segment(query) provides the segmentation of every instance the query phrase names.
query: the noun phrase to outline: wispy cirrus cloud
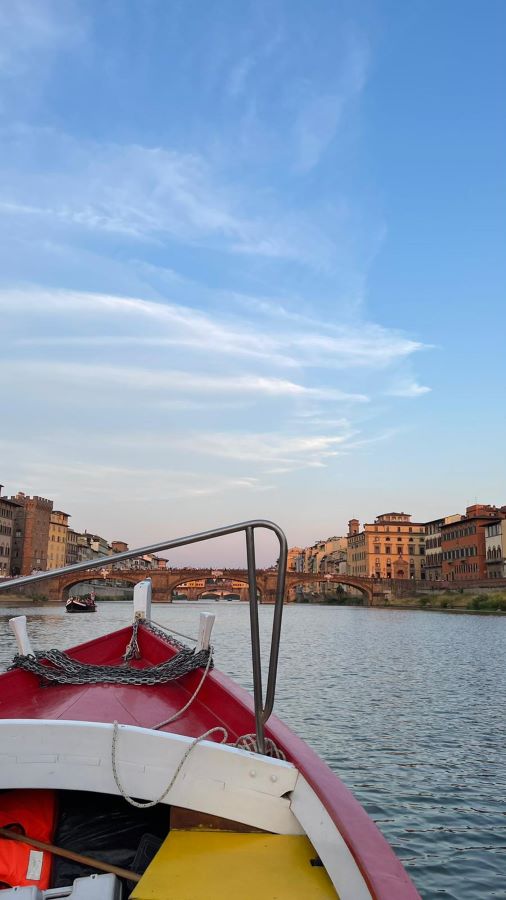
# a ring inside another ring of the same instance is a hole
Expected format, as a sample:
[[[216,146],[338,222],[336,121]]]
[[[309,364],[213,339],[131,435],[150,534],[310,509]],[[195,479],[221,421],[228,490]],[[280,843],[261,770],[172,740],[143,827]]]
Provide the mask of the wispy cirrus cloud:
[[[275,203],[260,202],[259,198],[220,178],[204,155],[139,144],[122,145],[79,140],[51,129],[15,125],[3,130],[3,169],[6,176],[0,198],[0,214],[32,220],[37,228],[43,220],[56,231],[70,228],[96,235],[111,236],[163,246],[168,241],[208,247],[216,251],[290,261],[294,264],[328,267],[335,249],[333,241],[310,218],[299,212],[277,207]],[[40,171],[37,159],[47,160],[44,170]]]
[[[146,368],[68,362],[29,359],[21,361],[0,362],[1,367],[28,379],[36,378],[41,381],[101,383],[103,391],[107,388],[121,388],[131,391],[158,391],[183,393],[249,395],[264,397],[323,398],[359,403],[368,402],[368,397],[362,394],[349,393],[333,388],[313,388],[289,380],[252,374],[238,375],[233,378],[166,369],[162,371]]]
[[[38,490],[54,495],[54,482],[58,482],[59,496],[65,497],[66,492],[70,492],[77,481],[86,480],[87,492],[93,496],[117,497],[124,491],[126,483],[131,485],[128,495],[128,501],[166,500],[170,501],[176,498],[185,498],[211,496],[237,491],[263,492],[270,489],[270,485],[264,483],[257,477],[248,474],[240,477],[212,476],[187,468],[179,467],[176,472],[169,467],[107,464],[95,459],[91,465],[87,456],[80,457],[75,453],[72,463],[65,461],[54,462],[52,447],[41,444],[37,461],[31,459],[26,443],[0,439],[0,448],[7,458],[14,453],[16,457],[16,470],[23,479],[29,492]]]
[[[0,291],[0,312],[9,337],[9,350],[0,366],[15,382],[18,390],[33,384],[50,397],[57,390],[61,403],[88,418],[103,409],[112,411],[100,439],[101,453],[146,453],[183,461],[189,456],[232,465],[239,480],[248,469],[258,473],[259,483],[265,484],[269,476],[328,466],[334,459],[379,439],[366,420],[374,422],[374,405],[368,401],[391,389],[392,375],[422,344],[371,323],[337,326],[289,312],[280,306],[275,316],[270,308],[263,317],[207,312],[178,304],[111,295],[29,288]],[[143,406],[145,422],[143,435],[108,434],[110,423]],[[396,390],[413,394],[412,383],[398,375]],[[288,365],[291,377],[284,377]]]
[[[424,386],[412,381],[404,381],[389,389],[386,393],[391,396],[409,398],[416,398],[424,395],[430,392],[431,388],[427,386]]]
[[[243,470],[256,472],[253,480],[258,490],[266,475],[281,474],[302,469],[325,468],[334,458],[344,455],[350,448],[359,446],[360,440],[357,430],[347,428],[333,428],[331,433],[302,434],[296,431],[244,432],[231,428],[226,431],[209,431],[204,429],[186,433],[175,432],[163,437],[152,431],[141,433],[113,435],[104,438],[104,446],[114,449],[120,447],[142,452],[156,444],[161,453],[170,450],[194,458],[203,457],[209,461],[214,457],[229,465],[239,466]]]
[[[336,136],[343,117],[348,108],[365,87],[369,53],[363,40],[358,40],[357,36],[348,34],[335,83],[323,90],[320,85],[306,84],[304,88],[305,97],[301,104],[294,126],[295,148],[295,170],[301,172],[307,172],[315,167]]]
[[[86,22],[79,7],[71,0],[62,5],[55,0],[11,0],[0,5],[0,75],[12,77],[25,73],[33,66],[34,55],[51,52],[59,48],[64,48],[82,40],[86,32]]]
[[[204,434],[199,436],[199,451],[226,458],[269,467],[274,463],[284,464],[288,466],[307,467],[324,466],[331,457],[337,457],[354,435],[352,431],[348,433],[325,435],[311,435],[307,436],[271,433],[257,434]]]
[[[282,317],[283,328],[263,319],[246,320],[238,315],[209,314],[194,308],[168,302],[154,302],[139,298],[63,291],[13,289],[0,291],[0,309],[13,312],[28,311],[42,317],[58,316],[60,330],[67,324],[73,333],[29,336],[24,335],[16,339],[19,346],[125,347],[131,344],[163,348],[173,346],[207,349],[214,344],[223,355],[267,360],[274,366],[305,367],[383,369],[424,349],[424,345],[392,330],[363,321],[343,326],[290,313],[280,307],[275,318]],[[111,321],[117,322],[119,314],[123,323],[129,319],[134,330],[132,334],[108,334],[103,332]],[[110,317],[99,321],[100,333],[74,333],[78,320],[89,325],[97,322],[97,315]],[[156,335],[144,333],[151,325],[156,329]],[[137,322],[145,329],[139,334]]]

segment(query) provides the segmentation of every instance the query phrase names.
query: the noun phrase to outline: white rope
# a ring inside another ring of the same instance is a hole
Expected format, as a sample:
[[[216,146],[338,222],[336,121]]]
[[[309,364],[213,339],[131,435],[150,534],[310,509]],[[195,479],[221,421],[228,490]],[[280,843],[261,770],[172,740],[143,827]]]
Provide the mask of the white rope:
[[[152,807],[162,802],[173,786],[186,760],[196,745],[214,733],[221,732],[223,736],[222,744],[226,743],[228,739],[228,732],[221,726],[217,726],[210,729],[196,738],[190,743],[182,757],[168,785],[162,794],[156,799],[151,801],[141,802],[135,800],[127,794],[121,782],[117,771],[116,754],[117,742],[119,729],[118,722],[115,721],[113,727],[112,754],[112,766],[115,782],[119,792],[124,799],[132,806],[142,809]]]
[[[185,706],[175,713],[172,716],[156,725],[152,726],[152,730],[157,730],[171,723],[185,712],[191,705],[196,698],[201,689],[208,674],[211,665],[213,652],[213,648],[209,647],[209,655],[205,669],[201,679],[195,691]]]

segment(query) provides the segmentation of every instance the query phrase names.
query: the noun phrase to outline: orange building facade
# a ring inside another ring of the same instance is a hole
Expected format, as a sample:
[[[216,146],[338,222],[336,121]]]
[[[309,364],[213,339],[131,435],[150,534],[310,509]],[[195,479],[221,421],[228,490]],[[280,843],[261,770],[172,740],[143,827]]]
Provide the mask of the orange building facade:
[[[372,577],[386,579],[425,579],[425,524],[411,522],[411,515],[403,513],[389,513],[378,516],[373,523],[366,523],[361,531],[359,520],[353,519],[349,521],[348,542],[347,574],[362,577]]]
[[[68,527],[69,514],[59,510],[53,510],[50,516],[47,555],[47,570],[62,568],[66,565]]]

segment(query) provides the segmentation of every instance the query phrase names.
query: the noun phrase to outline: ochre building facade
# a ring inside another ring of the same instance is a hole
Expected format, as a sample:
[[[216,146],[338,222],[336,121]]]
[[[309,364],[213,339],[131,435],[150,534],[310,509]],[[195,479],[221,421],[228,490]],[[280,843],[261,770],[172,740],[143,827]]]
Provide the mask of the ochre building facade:
[[[353,519],[349,521],[347,573],[354,576],[388,579],[425,579],[425,524],[411,522],[411,515],[403,513],[380,514],[372,523],[366,523],[361,531],[359,519]]]
[[[59,568],[63,568],[66,564],[67,554],[68,525],[69,515],[59,510],[52,510],[50,518],[47,555],[47,569],[50,570]]]

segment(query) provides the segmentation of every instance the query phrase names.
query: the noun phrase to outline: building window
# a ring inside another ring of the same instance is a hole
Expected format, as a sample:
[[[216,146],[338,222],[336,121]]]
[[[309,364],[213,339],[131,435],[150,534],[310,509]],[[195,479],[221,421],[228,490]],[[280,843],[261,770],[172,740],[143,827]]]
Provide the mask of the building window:
[[[391,552],[391,547],[388,545],[386,545],[385,548],[385,552],[386,554],[390,554]]]

